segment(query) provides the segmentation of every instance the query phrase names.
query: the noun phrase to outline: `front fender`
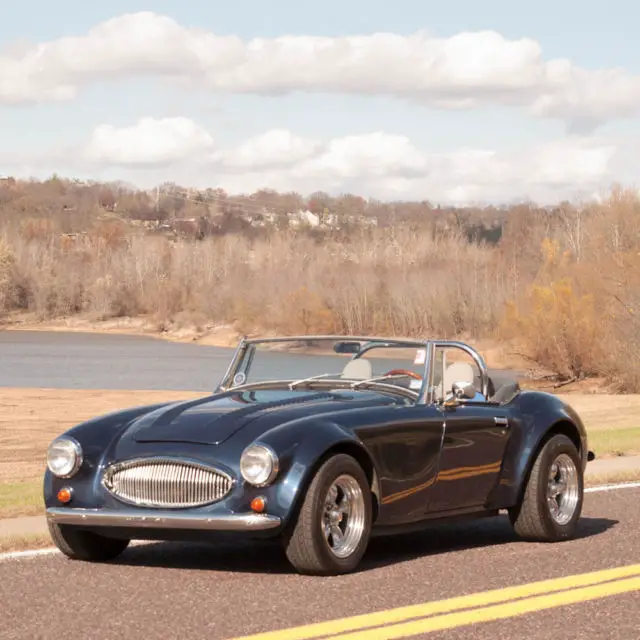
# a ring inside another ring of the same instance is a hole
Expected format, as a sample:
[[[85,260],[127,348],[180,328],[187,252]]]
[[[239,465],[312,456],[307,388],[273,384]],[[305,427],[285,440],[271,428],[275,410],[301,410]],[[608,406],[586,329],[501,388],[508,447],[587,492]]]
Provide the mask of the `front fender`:
[[[488,499],[486,507],[490,509],[507,508],[517,504],[526,486],[530,472],[543,441],[550,432],[564,433],[574,439],[579,439],[583,471],[586,466],[588,455],[588,442],[586,428],[575,410],[556,396],[540,392],[526,392],[519,395],[509,410],[509,422],[513,431],[505,453],[500,481]]]
[[[71,436],[79,442],[83,451],[83,463],[76,475],[72,478],[75,492],[74,502],[80,506],[93,506],[95,484],[98,476],[96,472],[100,467],[106,453],[111,447],[114,442],[133,420],[144,414],[168,405],[172,403],[158,403],[114,412],[96,417],[76,425],[58,436]],[[55,477],[46,467],[43,482],[44,501],[46,506],[58,506],[56,496],[59,489],[68,484],[69,480]]]
[[[311,424],[306,420],[304,423],[291,422],[268,432],[257,440],[271,447],[278,455],[280,463],[280,473],[270,492],[273,503],[270,512],[281,517],[285,527],[295,515],[307,489],[321,463],[329,451],[338,448],[356,453],[358,457],[366,459],[373,465],[368,452],[360,440],[352,433],[344,429],[336,423],[329,421],[315,421]]]

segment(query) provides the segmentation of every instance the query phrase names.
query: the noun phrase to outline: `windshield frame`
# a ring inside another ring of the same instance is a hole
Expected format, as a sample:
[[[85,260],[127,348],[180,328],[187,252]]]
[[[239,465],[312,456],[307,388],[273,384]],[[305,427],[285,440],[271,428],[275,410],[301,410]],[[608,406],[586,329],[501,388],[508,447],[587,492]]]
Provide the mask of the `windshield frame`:
[[[377,391],[394,395],[400,395],[417,403],[424,403],[425,392],[429,387],[430,382],[429,377],[432,368],[430,364],[430,341],[400,338],[368,336],[322,335],[308,335],[304,336],[293,336],[249,339],[245,336],[240,340],[229,365],[215,392],[238,391],[253,389],[273,389],[285,387],[294,389],[288,386],[295,384],[299,388],[306,388],[298,378],[275,379],[234,385],[233,381],[241,366],[245,369],[250,368],[258,346],[264,344],[295,342],[358,342],[362,343],[360,350],[352,356],[351,360],[359,358],[373,349],[396,348],[419,348],[425,350],[425,361],[421,373],[423,378],[420,390],[409,389],[382,382],[379,376],[369,381],[352,380],[339,378],[339,374],[334,378],[327,377],[314,380],[312,385],[316,388],[355,390],[359,389]]]
[[[489,389],[489,377],[487,365],[481,355],[468,344],[453,340],[419,340],[408,338],[399,338],[368,336],[330,335],[308,335],[249,339],[245,335],[240,340],[225,373],[221,379],[214,393],[255,389],[278,389],[301,380],[297,378],[269,380],[233,386],[231,383],[248,350],[254,348],[250,355],[249,368],[255,352],[255,346],[259,344],[271,343],[317,341],[350,342],[361,342],[365,343],[351,359],[357,359],[372,349],[381,347],[420,348],[425,350],[422,385],[418,391],[376,381],[349,381],[348,379],[326,378],[313,381],[315,386],[325,384],[327,389],[343,388],[347,390],[368,389],[394,395],[398,395],[414,400],[415,404],[436,404],[433,384],[435,355],[437,349],[457,348],[468,354],[475,362],[480,373],[481,383],[481,392],[490,404],[488,393]]]

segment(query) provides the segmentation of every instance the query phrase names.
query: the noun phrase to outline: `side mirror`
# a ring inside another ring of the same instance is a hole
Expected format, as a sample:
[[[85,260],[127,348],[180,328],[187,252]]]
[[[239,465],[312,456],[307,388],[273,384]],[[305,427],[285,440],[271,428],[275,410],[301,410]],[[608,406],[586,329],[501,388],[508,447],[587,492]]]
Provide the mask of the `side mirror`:
[[[470,400],[474,398],[476,394],[476,390],[474,384],[469,382],[454,382],[452,386],[452,393],[455,398],[460,399],[468,399]]]

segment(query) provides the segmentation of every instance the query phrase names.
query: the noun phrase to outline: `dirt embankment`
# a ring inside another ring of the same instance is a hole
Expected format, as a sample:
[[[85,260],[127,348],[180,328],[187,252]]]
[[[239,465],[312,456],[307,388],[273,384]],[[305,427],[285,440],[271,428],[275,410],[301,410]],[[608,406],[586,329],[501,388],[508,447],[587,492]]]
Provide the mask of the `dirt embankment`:
[[[66,332],[78,332],[112,334],[141,335],[176,342],[186,342],[215,347],[235,347],[244,334],[232,325],[182,326],[173,326],[159,327],[152,319],[145,317],[129,317],[98,321],[75,316],[56,320],[40,321],[32,314],[9,314],[0,325],[0,330],[11,331]],[[461,335],[458,339],[471,345],[481,353],[490,368],[516,370],[522,372],[533,371],[531,363],[518,354],[516,348],[509,344],[491,338],[477,339]],[[257,328],[246,335],[250,337],[274,337],[279,334]],[[410,339],[421,339],[415,335]]]

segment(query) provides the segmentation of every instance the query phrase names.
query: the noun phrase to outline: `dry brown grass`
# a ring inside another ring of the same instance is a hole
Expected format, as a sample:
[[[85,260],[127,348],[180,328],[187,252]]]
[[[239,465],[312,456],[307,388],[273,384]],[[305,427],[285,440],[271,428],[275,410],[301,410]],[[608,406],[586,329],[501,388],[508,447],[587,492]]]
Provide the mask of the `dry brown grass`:
[[[640,480],[640,469],[627,469],[629,470],[617,471],[612,471],[603,473],[586,475],[585,480],[585,487],[589,487],[600,486],[606,484],[612,484],[636,482]]]
[[[78,423],[93,417],[129,407],[138,406],[159,402],[202,397],[204,393],[166,391],[122,391],[38,389],[0,389],[0,483],[17,482],[40,479],[44,471],[46,448],[52,439]]]
[[[7,518],[42,514],[44,509],[42,479],[38,480],[21,480],[18,482],[12,482],[0,481],[0,517]]]
[[[589,431],[605,431],[631,429],[640,429],[640,394],[629,394],[625,395],[611,394],[565,394],[556,394],[573,407],[581,417]]]
[[[48,533],[40,533],[36,534],[19,534],[0,537],[0,553],[16,552],[30,550],[49,548],[53,547],[53,541]]]

